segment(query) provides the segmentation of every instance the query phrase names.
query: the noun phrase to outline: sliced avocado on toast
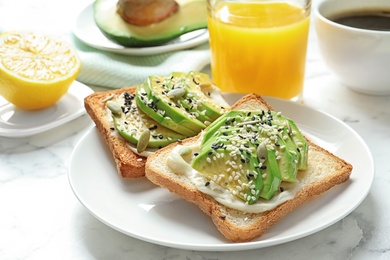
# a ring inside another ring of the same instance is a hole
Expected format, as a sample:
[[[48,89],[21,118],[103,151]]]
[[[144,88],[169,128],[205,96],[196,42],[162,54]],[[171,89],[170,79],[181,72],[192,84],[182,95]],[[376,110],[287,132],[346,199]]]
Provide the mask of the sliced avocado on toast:
[[[295,182],[298,170],[304,170],[307,166],[307,157],[308,147],[305,139],[292,121],[279,113],[261,110],[245,111],[232,110],[227,112],[208,127],[204,133],[199,154],[192,160],[192,167],[208,179],[227,189],[234,195],[240,198],[249,204],[254,204],[261,198],[268,200],[280,191],[281,182]]]
[[[174,131],[178,132],[187,136],[187,137],[196,135],[207,126],[221,116],[228,109],[227,105],[220,104],[209,97],[220,90],[213,86],[209,77],[205,74],[197,72],[191,72],[187,73],[179,72],[175,72],[167,76],[151,76],[142,84],[137,87],[136,96],[137,105],[141,110],[160,124]]]
[[[222,105],[210,98],[211,95],[218,95],[213,92],[219,92],[219,89],[213,86],[208,76],[205,74],[195,72],[185,73],[174,72],[168,76],[154,76],[150,77],[142,84],[138,85],[134,95],[125,92],[115,97],[111,97],[105,100],[107,109],[110,113],[115,127],[119,135],[137,148],[137,152],[141,153],[148,148],[162,148],[169,144],[197,134],[209,124],[218,118],[229,106],[225,104]]]
[[[135,95],[124,92],[118,98],[106,101],[106,106],[111,112],[115,127],[119,135],[132,144],[137,146],[137,152],[143,152],[147,147],[154,148],[160,148],[184,138],[185,136],[166,128],[150,118],[140,110],[138,108],[135,101]]]
[[[157,46],[172,40],[186,33],[200,29],[207,29],[207,20],[206,1],[202,0],[177,0],[179,6],[179,10],[175,14],[160,22],[145,26],[138,26],[127,23],[117,12],[117,0],[96,0],[94,4],[94,19],[96,24],[100,30],[106,37],[114,42],[127,47],[142,47]]]

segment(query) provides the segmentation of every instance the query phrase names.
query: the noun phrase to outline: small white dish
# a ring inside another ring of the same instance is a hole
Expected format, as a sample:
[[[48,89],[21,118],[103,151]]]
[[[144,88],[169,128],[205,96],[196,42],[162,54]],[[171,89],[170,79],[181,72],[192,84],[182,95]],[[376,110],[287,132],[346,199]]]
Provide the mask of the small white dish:
[[[80,116],[86,112],[84,108],[84,98],[93,92],[93,90],[80,82],[74,81],[65,95],[53,106],[46,109],[35,111],[27,111],[18,109],[0,96],[0,136],[9,137],[24,137],[29,136],[43,132],[68,122]]]
[[[122,54],[140,56],[158,54],[178,50],[191,48],[201,44],[207,42],[209,37],[207,29],[202,29],[188,33],[161,46],[136,48],[130,48],[119,45],[106,38],[94,22],[93,4],[88,6],[81,12],[76,20],[76,24],[73,32],[76,36],[79,39],[84,43],[92,47],[102,50]]]
[[[133,180],[124,180],[119,177],[112,157],[105,144],[100,137],[95,127],[91,128],[78,144],[72,154],[68,170],[69,181],[74,193],[81,203],[98,219],[109,226],[129,236],[155,244],[182,249],[205,251],[233,251],[255,249],[277,245],[304,237],[319,231],[331,225],[345,217],[359,205],[368,194],[374,177],[374,166],[372,156],[366,144],[358,134],[343,122],[331,116],[308,107],[287,101],[267,97],[268,102],[284,114],[294,119],[306,136],[316,143],[351,163],[354,167],[350,180],[338,186],[297,208],[260,237],[250,242],[242,243],[232,243],[228,241],[219,233],[209,217],[194,205],[183,200],[166,190],[151,183],[145,177]],[[241,95],[228,95],[227,100],[231,103],[238,99]]]

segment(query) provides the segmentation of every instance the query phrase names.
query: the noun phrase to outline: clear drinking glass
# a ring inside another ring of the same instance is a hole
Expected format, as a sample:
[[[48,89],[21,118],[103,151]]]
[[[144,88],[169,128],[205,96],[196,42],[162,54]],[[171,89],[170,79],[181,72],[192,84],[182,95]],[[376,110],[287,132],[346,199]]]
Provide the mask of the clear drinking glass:
[[[302,92],[304,79],[311,4],[311,0],[281,0],[277,1],[267,0],[207,0],[208,10],[208,27],[210,36],[211,62],[212,77],[215,84],[226,92],[253,93],[293,100],[298,100]]]

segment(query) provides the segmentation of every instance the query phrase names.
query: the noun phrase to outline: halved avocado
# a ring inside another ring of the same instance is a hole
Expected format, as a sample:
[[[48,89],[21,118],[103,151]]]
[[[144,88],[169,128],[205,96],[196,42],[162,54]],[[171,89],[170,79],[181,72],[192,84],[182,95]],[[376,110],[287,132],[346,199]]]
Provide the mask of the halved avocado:
[[[176,38],[186,33],[200,29],[207,28],[207,20],[206,1],[202,0],[176,0],[180,6],[177,12],[163,21],[146,26],[139,26],[130,24],[124,21],[121,16],[117,13],[117,0],[97,0],[94,4],[94,17],[96,24],[103,34],[109,39],[123,46],[130,47],[144,47],[160,45]]]

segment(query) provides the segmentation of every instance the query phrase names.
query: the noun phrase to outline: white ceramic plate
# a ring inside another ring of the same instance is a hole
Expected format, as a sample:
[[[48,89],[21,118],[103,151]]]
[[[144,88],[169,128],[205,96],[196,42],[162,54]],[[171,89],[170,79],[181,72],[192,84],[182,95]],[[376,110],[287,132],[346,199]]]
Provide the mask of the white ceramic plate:
[[[85,113],[84,104],[84,98],[93,92],[93,90],[78,81],[73,82],[68,91],[55,105],[46,109],[35,111],[26,111],[15,108],[15,106],[9,103],[0,96],[0,136],[11,137],[24,137],[29,136],[43,132],[68,122],[80,116]]]
[[[90,46],[99,49],[111,52],[137,56],[158,54],[176,50],[187,49],[202,44],[208,40],[208,29],[202,29],[185,34],[178,38],[160,46],[137,48],[128,48],[115,43],[106,38],[95,24],[94,18],[93,3],[84,9],[79,15],[76,21],[76,24],[73,32],[81,41]]]
[[[230,243],[219,233],[209,217],[195,206],[181,199],[162,188],[155,186],[144,178],[133,180],[123,180],[118,175],[111,155],[97,132],[96,128],[92,128],[79,143],[72,154],[69,167],[69,178],[70,184],[75,194],[83,205],[95,216],[104,223],[113,228],[130,236],[153,243],[170,247],[192,250],[209,251],[226,251],[254,249],[276,245],[304,237],[321,230],[335,223],[350,213],[361,203],[368,193],[374,177],[374,169],[372,156],[366,144],[358,134],[340,120],[326,114],[301,105],[286,101],[271,98],[267,98],[268,102],[284,114],[294,119],[305,135],[320,145],[351,163],[354,167],[350,180],[338,186],[295,210],[271,228],[262,236],[250,242],[242,243]],[[229,95],[227,99],[234,102],[240,95]]]

